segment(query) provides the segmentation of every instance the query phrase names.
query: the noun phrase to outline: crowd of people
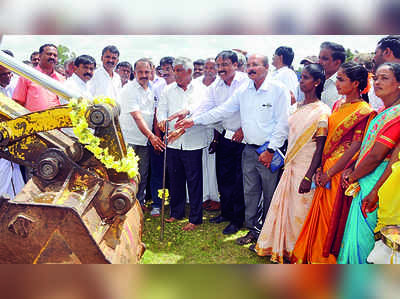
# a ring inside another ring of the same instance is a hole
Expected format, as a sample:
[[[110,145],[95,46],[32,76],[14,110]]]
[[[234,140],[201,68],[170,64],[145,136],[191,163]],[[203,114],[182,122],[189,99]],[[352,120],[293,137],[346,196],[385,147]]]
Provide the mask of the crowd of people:
[[[292,66],[294,55],[293,49],[285,46],[278,47],[272,57],[273,72],[267,55],[250,53],[237,49],[220,51],[215,58],[191,60],[185,57],[163,57],[157,66],[150,58],[140,58],[135,63],[119,62],[119,50],[114,46],[104,47],[99,66],[92,56],[84,54],[65,62],[63,66],[57,64],[57,46],[45,43],[26,63],[88,98],[103,96],[114,98],[120,105],[120,123],[125,141],[139,157],[140,180],[137,197],[144,211],[155,217],[160,216],[161,200],[158,195],[163,180],[163,151],[167,153],[167,171],[169,180],[170,208],[169,223],[186,218],[186,202],[190,206],[187,224],[181,228],[186,231],[194,230],[203,222],[203,208],[220,201],[220,215],[208,219],[212,223],[228,222],[222,233],[226,235],[234,234],[244,227],[249,232],[235,241],[239,245],[251,244],[249,249],[261,256],[270,256],[273,263],[340,263],[344,264],[393,263],[400,255],[383,240],[380,230],[387,225],[400,225],[400,198],[395,186],[399,183],[400,123],[400,36],[390,35],[378,41],[373,54],[364,53],[346,60],[345,47],[332,41],[320,44],[320,52],[300,60],[303,67],[298,77]],[[67,103],[50,91],[0,66],[0,91],[32,112]],[[2,159],[0,165],[2,183],[0,192],[16,196],[29,175],[19,171],[18,165]],[[146,203],[152,201],[151,211]],[[2,50],[11,56],[12,51]]]

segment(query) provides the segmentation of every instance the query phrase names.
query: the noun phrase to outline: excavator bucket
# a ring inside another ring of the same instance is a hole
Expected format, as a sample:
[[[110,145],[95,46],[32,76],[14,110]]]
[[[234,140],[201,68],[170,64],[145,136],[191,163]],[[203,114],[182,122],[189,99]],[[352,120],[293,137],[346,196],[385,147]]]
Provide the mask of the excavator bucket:
[[[0,263],[38,264],[47,263],[118,263],[138,263],[145,250],[142,240],[143,214],[136,197],[139,178],[130,179],[126,173],[121,173],[106,167],[89,151],[74,138],[63,133],[60,128],[72,126],[69,117],[70,108],[63,106],[32,113],[10,99],[0,95],[0,157],[33,168],[33,176],[12,201],[7,194],[0,194]],[[118,121],[118,109],[114,109],[107,105],[94,105],[89,108],[93,115],[104,117],[109,122],[98,124],[91,124],[96,136],[100,138],[100,147],[110,147],[110,152],[118,159],[126,155],[126,149]],[[60,83],[0,51],[0,64],[46,88],[66,99],[81,97],[68,90]]]

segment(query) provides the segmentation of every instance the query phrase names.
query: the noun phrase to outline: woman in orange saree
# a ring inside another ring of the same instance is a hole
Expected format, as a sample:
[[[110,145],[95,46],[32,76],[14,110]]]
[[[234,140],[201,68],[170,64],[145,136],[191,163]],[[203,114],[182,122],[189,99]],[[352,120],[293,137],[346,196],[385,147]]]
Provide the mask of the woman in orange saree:
[[[372,111],[368,103],[361,98],[360,93],[368,86],[368,71],[362,66],[352,62],[342,64],[338,71],[336,86],[339,93],[345,97],[335,103],[328,121],[328,134],[323,153],[322,160],[322,169],[317,172],[316,179],[318,186],[315,192],[310,210],[295,246],[291,259],[291,263],[336,263],[336,257],[331,254],[327,257],[323,257],[323,249],[326,236],[328,232],[329,224],[334,202],[339,188],[341,175],[345,167],[354,157],[360,148],[363,135],[369,116]]]
[[[296,112],[289,117],[289,125],[288,148],[285,163],[284,171],[273,196],[269,210],[255,248],[256,253],[261,256],[271,256],[271,262],[282,263],[289,260],[296,241],[311,205],[314,192],[311,188],[311,180],[321,161],[322,152],[328,129],[328,118],[330,114],[330,107],[320,101],[321,94],[325,80],[324,70],[320,64],[310,64],[303,69],[300,81],[300,87],[305,95],[305,100]]]

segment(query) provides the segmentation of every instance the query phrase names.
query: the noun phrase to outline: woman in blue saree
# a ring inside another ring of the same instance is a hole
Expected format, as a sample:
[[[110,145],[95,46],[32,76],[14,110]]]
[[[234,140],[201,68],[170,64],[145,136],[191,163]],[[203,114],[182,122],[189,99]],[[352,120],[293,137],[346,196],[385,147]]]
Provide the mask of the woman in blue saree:
[[[368,255],[372,250],[375,243],[374,236],[374,232],[377,222],[377,211],[375,210],[370,213],[366,214],[362,206],[367,203],[363,200],[370,196],[370,192],[377,192],[374,188],[386,168],[393,149],[400,140],[400,64],[394,63],[385,63],[379,67],[376,73],[374,85],[374,89],[377,96],[382,99],[385,105],[384,110],[379,113],[371,120],[361,146],[359,157],[355,165],[354,170],[349,169],[344,172],[342,176],[342,187],[348,187],[346,193],[354,191],[356,194],[352,202],[349,213],[340,251],[337,262],[341,264],[359,264],[366,263]]]

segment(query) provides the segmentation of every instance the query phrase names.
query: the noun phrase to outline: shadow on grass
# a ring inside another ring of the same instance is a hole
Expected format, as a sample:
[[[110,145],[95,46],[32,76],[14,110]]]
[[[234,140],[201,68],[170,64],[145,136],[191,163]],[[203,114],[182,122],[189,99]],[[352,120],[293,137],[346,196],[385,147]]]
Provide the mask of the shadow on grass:
[[[204,211],[203,216],[203,224],[199,226],[193,231],[183,231],[182,228],[188,221],[187,219],[172,223],[165,223],[164,238],[163,242],[160,241],[161,217],[152,217],[149,213],[145,213],[143,240],[147,248],[141,261],[142,264],[262,264],[269,263],[269,259],[263,257],[259,257],[248,249],[249,245],[243,246],[239,246],[234,242],[237,238],[245,235],[248,231],[244,229],[233,235],[223,235],[222,231],[228,223],[214,224],[210,224],[208,219],[219,214],[219,212],[212,212]],[[165,218],[168,218],[170,207],[166,206]]]

